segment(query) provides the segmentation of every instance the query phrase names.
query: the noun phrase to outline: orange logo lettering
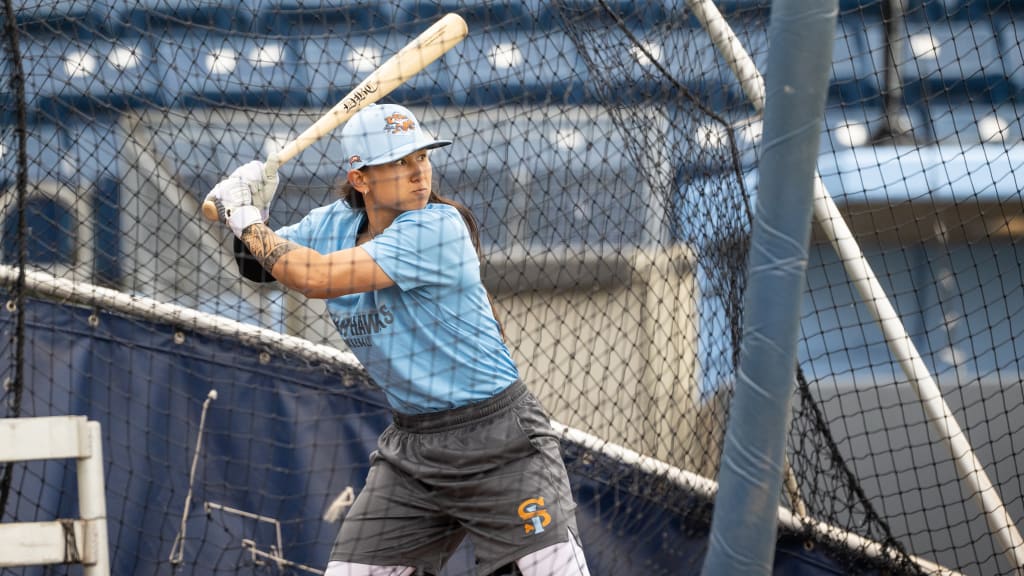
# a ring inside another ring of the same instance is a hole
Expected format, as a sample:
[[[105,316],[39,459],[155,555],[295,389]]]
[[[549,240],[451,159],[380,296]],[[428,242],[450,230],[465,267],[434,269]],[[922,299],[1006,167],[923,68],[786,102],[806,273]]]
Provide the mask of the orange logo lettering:
[[[385,131],[389,133],[395,134],[408,132],[415,129],[415,123],[408,117],[402,114],[395,113],[385,118],[386,126]]]
[[[519,505],[518,510],[519,517],[525,521],[524,528],[526,534],[538,534],[544,532],[544,528],[551,523],[551,517],[545,508],[544,498],[534,498],[525,500]]]

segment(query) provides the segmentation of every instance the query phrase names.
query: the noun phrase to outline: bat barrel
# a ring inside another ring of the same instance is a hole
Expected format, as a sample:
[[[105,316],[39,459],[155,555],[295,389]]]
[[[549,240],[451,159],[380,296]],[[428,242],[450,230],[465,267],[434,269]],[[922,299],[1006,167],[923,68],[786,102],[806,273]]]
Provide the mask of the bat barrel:
[[[289,142],[279,151],[269,156],[265,165],[265,178],[272,178],[283,164],[300,153],[313,143],[350,118],[363,108],[385,96],[463,40],[468,34],[468,28],[464,19],[455,13],[448,13],[383,64],[332,108],[296,138]],[[216,207],[212,202],[204,202],[202,206],[203,217],[214,222],[218,218]],[[264,207],[268,200],[264,198],[254,198],[254,204]]]

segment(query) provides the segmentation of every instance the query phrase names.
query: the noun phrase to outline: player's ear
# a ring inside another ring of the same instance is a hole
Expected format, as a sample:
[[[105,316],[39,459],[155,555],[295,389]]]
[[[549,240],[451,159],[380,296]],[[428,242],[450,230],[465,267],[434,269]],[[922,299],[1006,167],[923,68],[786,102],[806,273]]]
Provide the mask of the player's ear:
[[[347,172],[347,180],[350,186],[359,192],[364,193],[368,190],[368,181],[365,173],[359,170],[355,169]]]

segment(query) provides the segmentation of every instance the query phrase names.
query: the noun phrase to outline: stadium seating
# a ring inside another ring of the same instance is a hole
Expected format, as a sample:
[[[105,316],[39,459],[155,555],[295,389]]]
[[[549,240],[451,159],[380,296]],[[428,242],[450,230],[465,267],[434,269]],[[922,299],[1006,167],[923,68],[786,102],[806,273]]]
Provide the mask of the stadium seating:
[[[157,73],[161,79],[160,100],[175,106],[242,106],[265,107],[298,106],[304,101],[308,84],[302,67],[288,44],[275,38],[226,33],[208,29],[182,28],[169,31],[152,39]]]
[[[633,30],[643,30],[664,22],[668,16],[668,7],[660,1],[640,2],[629,0],[607,0],[600,2],[593,0],[563,0],[557,3],[549,2],[543,4],[538,14],[538,20],[543,28],[561,28],[566,20],[585,20],[591,25],[596,23],[605,27],[612,28],[622,25]]]
[[[250,5],[238,2],[199,0],[140,0],[138,1],[126,1],[111,10],[119,26],[118,32],[123,35],[163,33],[186,26],[191,28],[227,31],[249,31],[255,23]]]
[[[307,80],[308,92],[306,99],[308,105],[321,108],[332,106],[387,59],[396,53],[412,38],[394,33],[372,34],[353,34],[346,37],[326,33],[308,35],[295,41],[300,59],[309,71]],[[446,104],[447,100],[448,73],[443,61],[439,60],[398,87],[388,96],[389,100],[412,105],[422,103]]]
[[[353,3],[337,1],[315,3],[296,0],[268,0],[260,3],[255,15],[257,32],[283,41],[296,60],[294,65],[307,71],[302,103],[319,108],[332,106],[358,83],[427,26],[424,22],[406,32],[399,32],[391,25],[399,17],[390,2]],[[441,62],[432,65],[424,72],[412,78],[391,94],[390,99],[410,104],[418,102],[446,103],[447,75]]]
[[[149,46],[136,40],[113,40],[101,39],[81,40],[54,35],[43,37],[23,37],[21,45],[22,67],[25,74],[26,99],[29,107],[52,114],[69,109],[88,115],[135,105],[152,105],[160,102],[158,78],[153,74],[152,61],[153,54]]]
[[[385,2],[361,2],[355,3],[343,0],[316,2],[297,0],[264,0],[252,8],[256,22],[255,31],[261,34],[297,37],[310,34],[329,34],[336,37],[343,38],[352,33],[366,33],[374,31],[382,31],[391,24],[394,18],[393,4]]]
[[[505,0],[402,0],[398,5],[394,18],[401,30],[414,35],[448,12],[456,12],[464,18],[471,33],[489,33],[493,31],[532,30],[541,3],[536,0],[525,1]]]
[[[407,103],[490,105],[502,101],[581,103],[594,98],[583,91],[588,59],[577,52],[570,35],[582,27],[601,34],[601,58],[624,58],[610,69],[609,93],[629,104],[644,95],[674,90],[680,85],[697,91],[710,103],[738,97],[740,85],[728,76],[699,76],[711,70],[725,70],[705,35],[689,21],[659,26],[685,10],[677,0],[653,2],[574,0],[556,3],[473,0],[434,0],[370,1],[248,0],[241,2],[198,0],[106,0],[94,2],[60,1],[41,5],[20,0],[15,9],[23,34],[29,98],[34,108],[84,107],[102,110],[141,105],[323,106],[334,102],[368,72],[444,12],[455,11],[465,16],[473,33],[464,44],[397,91],[392,98]],[[999,102],[1024,90],[1024,61],[1014,17],[1018,2],[994,4],[991,0],[914,0],[905,3],[908,34],[903,68],[906,99],[916,103],[941,91]],[[830,98],[844,104],[875,104],[883,83],[884,29],[877,0],[842,0],[837,27]],[[760,67],[765,68],[768,0],[733,0],[719,6]],[[671,72],[668,78],[651,68],[650,56],[660,53]],[[695,41],[706,45],[695,51],[682,49]]]
[[[460,105],[487,106],[513,101],[520,103],[541,103],[554,105],[583,103],[585,97],[584,84],[587,69],[570,38],[566,35],[555,31],[533,34],[502,31],[496,31],[489,33],[469,36],[458,49],[447,53],[443,59],[448,68],[453,102]]]
[[[110,34],[112,30],[106,11],[97,3],[74,0],[59,0],[47,2],[41,2],[30,0],[15,0],[12,6],[18,28],[24,34],[30,36],[56,34],[81,39],[91,38],[101,33]],[[4,17],[0,14],[0,22],[5,21]]]

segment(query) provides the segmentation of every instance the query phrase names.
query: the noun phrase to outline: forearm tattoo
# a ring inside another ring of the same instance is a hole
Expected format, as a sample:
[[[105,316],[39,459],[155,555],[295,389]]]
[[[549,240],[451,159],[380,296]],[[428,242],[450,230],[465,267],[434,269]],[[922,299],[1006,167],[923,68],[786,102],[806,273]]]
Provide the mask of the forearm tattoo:
[[[296,243],[281,238],[275,234],[267,227],[261,224],[256,224],[246,228],[242,234],[241,239],[256,260],[268,272],[272,272],[275,265],[280,258],[289,252],[300,248]]]

